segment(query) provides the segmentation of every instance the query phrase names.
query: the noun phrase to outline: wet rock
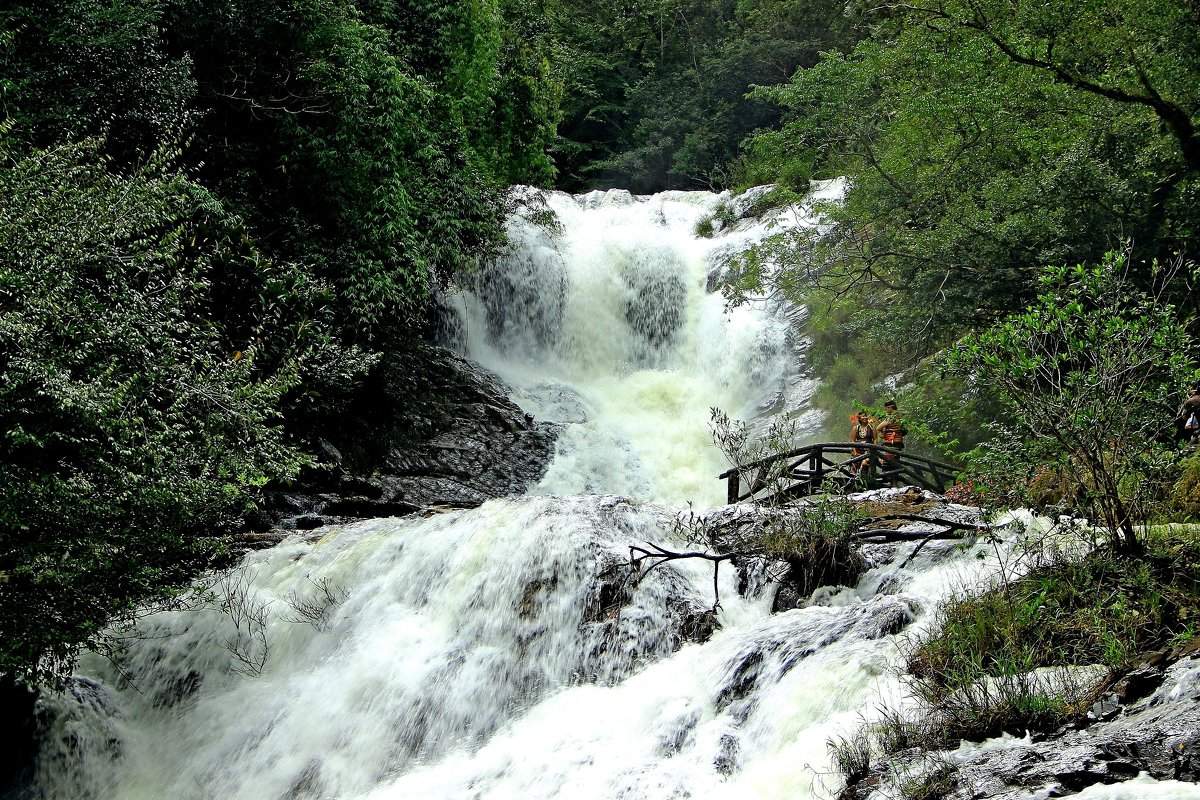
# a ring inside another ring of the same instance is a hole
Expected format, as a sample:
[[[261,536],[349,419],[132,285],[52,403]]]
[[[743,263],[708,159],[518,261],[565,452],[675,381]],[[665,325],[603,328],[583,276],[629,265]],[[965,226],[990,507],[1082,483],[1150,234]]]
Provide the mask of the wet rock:
[[[425,440],[411,446],[391,449],[373,474],[355,474],[342,469],[340,457],[330,458],[328,471],[307,473],[303,480],[285,490],[264,491],[260,513],[248,528],[261,530],[267,520],[277,526],[303,530],[357,518],[399,516],[430,507],[473,507],[493,498],[519,494],[543,476],[552,457],[557,427],[536,421],[509,399],[509,388],[492,373],[445,350],[430,347],[427,358],[433,361],[429,370],[442,384],[434,388],[445,398],[444,417]]]
[[[1162,683],[1164,676],[1164,668],[1156,664],[1144,664],[1130,671],[1113,686],[1117,701],[1122,704],[1130,704],[1147,696],[1158,688]]]
[[[754,644],[740,652],[726,664],[724,680],[713,701],[717,710],[729,712],[735,719],[746,719],[753,709],[753,688],[765,678],[775,682],[804,660],[836,641],[877,639],[899,632],[915,618],[917,604],[913,600],[900,596],[876,597],[861,605],[837,607],[812,607],[791,611],[774,619],[767,630],[753,640]]]
[[[1152,689],[1146,690],[1156,667],[1133,671],[1092,706],[1094,723],[1039,739],[1013,739],[960,749],[943,755],[955,761],[960,787],[947,797],[962,800],[985,797],[1000,800],[1021,800],[1067,796],[1093,785],[1117,783],[1144,773],[1158,780],[1200,781],[1200,659],[1186,658],[1159,672],[1162,680]],[[918,756],[901,754],[893,759],[888,769]],[[1143,694],[1131,703],[1123,698]]]
[[[577,196],[577,202],[584,209],[592,209],[608,207],[628,207],[639,201],[627,189],[610,189],[608,190],[594,190],[582,195]]]
[[[120,710],[109,687],[81,676],[71,676],[61,692],[42,692],[35,703],[33,718],[36,727],[37,755],[35,773],[38,777],[53,776],[53,797],[89,798],[95,796],[87,780],[88,775],[81,765],[88,763],[113,766],[118,765],[125,751]]]
[[[765,555],[760,542],[764,529],[772,526],[805,525],[803,507],[776,508],[748,503],[725,506],[693,516],[682,523],[698,532],[695,538],[712,543],[719,553],[745,553],[734,561],[739,571],[739,590],[744,596],[753,597],[771,585],[777,585],[772,610],[776,612],[803,607],[816,590],[829,586],[854,586],[868,567],[868,562],[859,554],[857,546],[849,541],[817,538],[808,552],[778,559]]]
[[[626,554],[599,546],[594,553],[596,560],[595,576],[589,587],[589,599],[584,611],[581,628],[588,643],[577,670],[578,674],[596,682],[612,683],[625,677],[644,664],[673,653],[688,643],[705,642],[720,627],[709,598],[696,598],[687,580],[677,573],[671,565],[665,565],[655,570],[652,578],[642,575],[641,586]],[[651,584],[657,585],[650,595],[650,604],[667,609],[667,621],[663,625],[637,601],[635,594]],[[603,525],[620,528],[622,506],[610,510]],[[531,584],[524,593],[531,601],[542,586]]]
[[[1109,720],[1116,716],[1120,711],[1121,706],[1117,696],[1114,694],[1109,694],[1094,702],[1088,713],[1089,719],[1096,720]]]
[[[35,738],[37,726],[35,716],[36,692],[6,676],[0,676],[0,708],[5,709],[1,731],[7,746],[0,748],[0,797],[10,797],[26,781],[33,768],[36,751]]]
[[[502,349],[522,348],[532,341],[534,350],[542,350],[553,344],[560,334],[565,310],[568,286],[566,270],[561,255],[549,233],[539,228],[522,229],[523,246],[513,249],[482,267],[476,279],[475,293],[483,303],[489,340]]]
[[[793,581],[786,581],[779,585],[772,603],[772,612],[774,613],[803,607],[810,595],[800,591],[798,586]]]
[[[652,271],[642,264],[638,264],[623,275],[628,285],[629,293],[625,309],[625,317],[631,329],[647,343],[649,353],[658,354],[660,350],[674,348],[684,317],[686,288],[677,274],[657,272]],[[637,258],[641,260],[663,258],[663,254],[652,254],[639,253]]]
[[[727,776],[732,775],[740,766],[740,740],[732,734],[723,734],[720,740],[719,750],[714,760],[714,768],[720,774]]]
[[[561,424],[570,423],[582,424],[587,422],[592,416],[588,403],[577,390],[565,384],[543,381],[531,387],[519,390],[517,395],[523,406],[536,409],[535,413],[539,418]]]

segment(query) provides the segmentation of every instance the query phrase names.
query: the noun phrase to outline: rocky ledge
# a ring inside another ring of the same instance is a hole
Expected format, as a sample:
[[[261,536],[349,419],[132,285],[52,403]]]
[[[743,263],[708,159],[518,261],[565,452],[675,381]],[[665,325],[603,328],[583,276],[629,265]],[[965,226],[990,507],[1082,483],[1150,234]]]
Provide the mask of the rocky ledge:
[[[1087,718],[1071,727],[1038,737],[1005,738],[978,745],[964,744],[955,751],[931,752],[915,748],[895,754],[876,774],[844,793],[842,797],[887,798],[902,784],[920,784],[922,777],[941,771],[946,781],[938,797],[947,800],[1042,800],[1070,796],[1092,785],[1119,783],[1143,774],[1157,780],[1200,781],[1200,660],[1190,646],[1190,655],[1164,651],[1114,684],[1098,698]]]
[[[492,373],[442,348],[430,348],[428,356],[439,384],[431,389],[446,399],[439,420],[429,425],[435,433],[415,445],[390,450],[376,470],[366,475],[347,469],[338,450],[326,442],[319,443],[325,470],[310,472],[294,485],[265,492],[261,511],[247,522],[249,530],[240,537],[234,548],[243,551],[272,545],[292,530],[313,528],[354,519],[403,515],[426,509],[474,507],[489,499],[521,493],[543,476],[552,457],[557,431],[554,425],[536,421],[509,399],[511,389]]]

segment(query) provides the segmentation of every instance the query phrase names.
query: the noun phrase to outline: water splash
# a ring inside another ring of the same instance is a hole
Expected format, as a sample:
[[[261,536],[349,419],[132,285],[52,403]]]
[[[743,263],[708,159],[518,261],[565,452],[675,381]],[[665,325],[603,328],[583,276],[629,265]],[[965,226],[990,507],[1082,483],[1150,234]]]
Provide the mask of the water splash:
[[[509,225],[514,251],[483,271],[476,290],[457,297],[456,306],[465,332],[463,350],[517,386],[517,400],[539,418],[565,423],[556,461],[536,491],[545,493],[614,492],[661,502],[710,506],[722,502],[722,486],[713,478],[728,466],[711,442],[707,424],[714,405],[737,417],[751,417],[777,402],[789,380],[797,379],[796,330],[782,307],[760,303],[727,310],[721,293],[709,291],[709,276],[731,246],[744,246],[768,234],[767,223],[747,221],[730,235],[711,240],[695,235],[696,223],[729,197],[700,192],[671,192],[640,199],[616,190],[575,197],[557,192],[544,197],[562,227],[554,233],[516,217]],[[816,226],[818,218],[800,208],[774,224]],[[819,185],[819,197],[838,195],[839,184]]]
[[[92,658],[85,664],[92,701],[76,711],[74,743],[44,761],[39,789],[49,799],[148,800],[152,798],[508,798],[818,798],[832,782],[824,746],[829,736],[857,722],[863,709],[896,691],[886,669],[896,652],[895,636],[933,602],[923,592],[982,570],[972,552],[930,571],[929,561],[898,573],[893,559],[864,579],[862,597],[770,615],[770,596],[739,598],[732,569],[721,576],[722,629],[701,645],[685,631],[713,603],[710,569],[689,561],[661,568],[637,585],[628,582],[628,544],[635,541],[670,541],[673,511],[604,496],[493,501],[476,510],[434,516],[363,522],[251,555],[245,565],[247,597],[268,609],[263,625],[270,651],[260,675],[247,675],[231,652],[232,622],[214,607],[154,616],[115,667]],[[336,603],[319,625],[296,616],[297,597],[313,598],[319,587],[337,586]],[[871,593],[883,573],[890,575],[891,595]]]

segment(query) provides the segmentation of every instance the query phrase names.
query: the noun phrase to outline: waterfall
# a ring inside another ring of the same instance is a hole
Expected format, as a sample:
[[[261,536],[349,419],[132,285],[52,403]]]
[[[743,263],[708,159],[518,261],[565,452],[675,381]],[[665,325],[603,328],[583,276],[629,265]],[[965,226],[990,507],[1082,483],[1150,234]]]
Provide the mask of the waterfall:
[[[669,193],[644,199],[613,192],[546,198],[561,227],[555,231],[513,219],[511,252],[477,276],[476,288],[453,299],[465,352],[506,378],[527,411],[562,424],[557,455],[546,477],[524,497],[490,501],[477,509],[356,523],[297,534],[275,548],[252,554],[196,608],[149,615],[110,660],[89,653],[65,691],[39,701],[47,732],[30,797],[48,800],[545,800],[828,799],[837,789],[825,743],[903,696],[893,669],[904,632],[920,630],[945,592],[981,581],[996,568],[994,548],[931,544],[909,565],[907,549],[879,553],[858,586],[823,592],[810,606],[772,615],[770,588],[740,596],[734,569],[719,571],[716,618],[712,567],[700,561],[673,562],[634,582],[629,569],[630,544],[674,541],[683,502],[700,509],[720,503],[724,489],[714,476],[727,466],[708,440],[710,406],[744,417],[792,403],[807,390],[786,309],[761,304],[730,311],[708,287],[721,244],[694,236],[694,224],[724,198],[704,193]],[[762,237],[766,229],[747,222],[722,239]],[[1172,787],[1139,783],[1137,797],[1171,797]],[[792,223],[816,224],[802,209]]]
[[[516,400],[538,418],[563,423],[555,463],[535,492],[553,494],[612,492],[666,503],[708,506],[723,502],[723,488],[713,477],[728,467],[708,435],[710,409],[717,406],[738,419],[752,417],[787,400],[789,387],[812,385],[797,372],[799,337],[784,306],[758,303],[727,310],[721,292],[707,290],[720,264],[718,258],[736,244],[749,244],[775,228],[749,220],[715,240],[695,236],[696,224],[729,197],[700,192],[669,192],[639,199],[622,190],[574,197],[560,192],[542,196],[561,228],[556,232],[514,216],[508,229],[515,248],[480,274],[477,289],[454,298],[465,353],[517,386]],[[781,225],[816,225],[817,219],[805,208],[777,221]],[[821,197],[837,196],[841,183],[820,184]]]
[[[886,668],[896,648],[891,636],[927,603],[928,587],[958,568],[946,568],[893,595],[847,592],[837,603],[770,615],[770,597],[740,598],[733,573],[721,576],[722,629],[704,644],[684,643],[679,635],[684,616],[703,613],[713,602],[710,568],[697,562],[657,570],[635,586],[626,581],[629,542],[667,540],[674,511],[611,496],[530,497],[490,502],[477,510],[352,524],[251,555],[242,567],[240,597],[250,607],[264,609],[261,634],[269,652],[255,675],[231,648],[240,635],[233,619],[212,606],[150,617],[113,664],[91,655],[66,696],[38,776],[46,798],[161,798],[544,798],[807,797],[821,786],[827,736],[856,720],[862,708],[893,692]]]

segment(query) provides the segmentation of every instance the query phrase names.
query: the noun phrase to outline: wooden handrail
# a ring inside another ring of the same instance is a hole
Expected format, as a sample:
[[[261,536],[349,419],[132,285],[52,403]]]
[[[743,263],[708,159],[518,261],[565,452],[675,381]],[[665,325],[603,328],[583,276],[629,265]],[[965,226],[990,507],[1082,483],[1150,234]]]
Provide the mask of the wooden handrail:
[[[740,485],[742,473],[757,470],[782,461],[794,460],[778,478],[773,489],[789,497],[813,494],[830,478],[837,476],[844,482],[852,482],[872,489],[900,477],[911,480],[918,485],[941,492],[957,470],[954,465],[873,443],[823,442],[805,445],[726,470],[718,478],[728,480],[728,500],[730,504],[750,499],[767,487],[759,476],[744,494]],[[827,459],[826,454],[851,454],[858,450],[860,455],[837,463]]]
[[[830,450],[834,452],[848,452],[852,449],[869,450],[901,456],[906,460],[923,462],[946,470],[957,471],[958,467],[950,464],[885,446],[871,443],[824,442],[811,444],[765,457],[756,461],[734,467],[720,474],[718,478],[723,479],[740,470],[751,469],[773,463],[779,460],[809,454],[814,450]]]

